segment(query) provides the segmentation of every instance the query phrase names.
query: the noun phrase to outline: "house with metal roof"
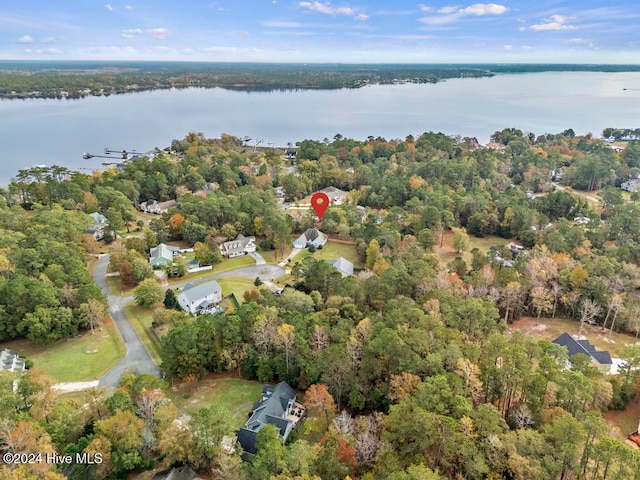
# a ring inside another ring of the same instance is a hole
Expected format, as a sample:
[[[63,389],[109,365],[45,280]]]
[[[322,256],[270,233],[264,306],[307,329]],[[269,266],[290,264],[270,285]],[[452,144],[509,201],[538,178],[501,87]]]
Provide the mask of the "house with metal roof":
[[[193,315],[198,315],[206,313],[212,313],[216,311],[217,307],[222,301],[222,291],[220,286],[215,280],[197,285],[191,283],[187,283],[177,298],[178,303],[182,309]]]
[[[224,242],[220,247],[222,255],[231,258],[255,252],[256,250],[255,237],[253,236],[246,237],[241,234],[239,234],[235,240]]]
[[[293,242],[293,247],[300,249],[306,248],[310,245],[314,245],[316,247],[325,245],[328,241],[328,237],[320,231],[314,228],[309,228]]]
[[[342,275],[344,277],[353,275],[354,268],[354,264],[342,257],[337,258],[339,259],[331,260],[326,260],[326,262],[336,268]]]
[[[292,430],[304,416],[306,409],[300,403],[296,402],[296,393],[285,381],[275,385],[264,385],[261,400],[255,403],[251,414],[244,427],[238,431],[238,440],[245,453],[253,454],[257,452],[256,443],[257,433],[267,425],[275,425],[279,430],[279,434],[284,444]]]
[[[577,340],[567,333],[565,332],[554,340],[551,342],[553,343],[567,348],[568,354],[570,357],[577,354],[583,354],[589,356],[594,363],[604,372],[610,372],[613,364],[609,351],[597,351],[595,347],[587,340]]]
[[[163,243],[161,243],[150,250],[150,258],[149,262],[153,268],[161,268],[165,266],[174,262],[174,258],[179,252],[180,248],[175,246],[171,246]]]
[[[4,370],[12,372],[21,372],[25,370],[25,361],[23,358],[19,357],[17,353],[9,349],[5,349],[0,352],[0,370]]]
[[[319,192],[324,193],[328,196],[331,205],[340,205],[346,200],[347,192],[344,191],[332,186],[319,190]]]

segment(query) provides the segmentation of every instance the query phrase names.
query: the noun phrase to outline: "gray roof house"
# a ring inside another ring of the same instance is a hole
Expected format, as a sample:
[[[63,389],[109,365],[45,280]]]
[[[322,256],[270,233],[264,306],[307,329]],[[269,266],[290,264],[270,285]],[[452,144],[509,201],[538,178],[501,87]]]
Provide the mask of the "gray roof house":
[[[108,225],[108,221],[106,217],[100,213],[94,212],[88,215],[92,218],[92,223],[90,227],[85,230],[85,232],[93,235],[96,240],[101,240],[104,236],[104,231],[107,225]]]
[[[174,256],[180,251],[179,247],[167,245],[163,243],[161,243],[150,250],[150,263],[153,268],[160,268],[168,264],[174,263]]]
[[[244,255],[248,253],[256,252],[255,237],[253,236],[246,237],[241,234],[239,234],[235,240],[225,242],[220,246],[221,254],[230,258]]]
[[[575,340],[572,336],[565,332],[554,340],[551,342],[553,343],[567,348],[569,356],[572,356],[578,354],[584,354],[590,357],[594,363],[598,364],[598,367],[605,371],[610,371],[613,364],[611,357],[608,351],[596,351],[596,348],[587,340]]]
[[[193,315],[197,315],[205,313],[211,313],[215,311],[216,307],[222,300],[222,291],[220,286],[215,280],[197,285],[191,283],[187,283],[180,294],[176,297],[181,308]]]
[[[0,370],[4,370],[12,372],[20,372],[25,370],[25,361],[22,357],[21,359],[14,351],[7,349],[5,349],[0,352]]]
[[[159,214],[167,212],[171,208],[177,206],[177,200],[170,200],[162,202],[158,202],[155,200],[148,200],[148,201],[141,203],[139,207],[141,211],[148,213]]]
[[[253,454],[257,453],[256,438],[258,432],[267,425],[274,425],[278,428],[284,444],[293,429],[304,415],[305,409],[301,404],[296,402],[296,392],[285,382],[281,382],[276,385],[264,385],[261,400],[255,403],[251,414],[244,427],[238,430],[238,440],[245,453]]]
[[[344,277],[353,275],[354,268],[354,264],[342,257],[337,258],[339,259],[331,260],[326,260],[326,262],[336,268],[342,275]]]
[[[169,470],[165,470],[157,473],[152,477],[152,480],[196,480],[202,478],[197,475],[189,465],[184,465],[179,467],[175,467]]]
[[[341,190],[335,187],[332,186],[319,190],[319,192],[324,193],[328,196],[329,200],[332,205],[341,205],[346,198],[347,192]]]
[[[300,249],[306,248],[310,243],[316,247],[327,244],[328,237],[323,233],[318,230],[313,228],[309,228],[293,242],[293,247]]]

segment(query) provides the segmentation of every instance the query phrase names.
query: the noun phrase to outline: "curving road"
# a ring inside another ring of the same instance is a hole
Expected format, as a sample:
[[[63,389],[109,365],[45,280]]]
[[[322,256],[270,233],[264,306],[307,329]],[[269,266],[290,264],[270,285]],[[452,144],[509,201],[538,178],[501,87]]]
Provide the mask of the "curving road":
[[[112,294],[107,284],[107,269],[109,262],[109,255],[101,255],[94,271],[94,281],[103,291],[107,297],[109,309],[111,315],[127,349],[126,355],[118,364],[99,380],[99,386],[117,387],[121,377],[126,371],[134,370],[138,373],[148,373],[160,377],[160,370],[142,342],[124,312],[124,307],[133,300],[132,296],[123,297]],[[219,278],[230,277],[243,277],[252,280],[259,276],[265,282],[282,277],[286,273],[284,267],[277,265],[267,264],[262,257],[257,253],[251,256],[258,261],[256,265],[242,267],[200,278],[196,283],[202,283]],[[182,288],[188,281],[171,284],[173,288]]]
[[[109,259],[109,255],[101,255],[94,271],[94,281],[103,291],[107,297],[110,313],[123,340],[127,351],[125,357],[113,368],[99,380],[99,386],[117,387],[121,377],[126,371],[134,370],[138,373],[146,373],[160,376],[160,371],[134,329],[124,312],[124,306],[131,301],[133,297],[123,297],[112,295],[106,281],[106,276]]]

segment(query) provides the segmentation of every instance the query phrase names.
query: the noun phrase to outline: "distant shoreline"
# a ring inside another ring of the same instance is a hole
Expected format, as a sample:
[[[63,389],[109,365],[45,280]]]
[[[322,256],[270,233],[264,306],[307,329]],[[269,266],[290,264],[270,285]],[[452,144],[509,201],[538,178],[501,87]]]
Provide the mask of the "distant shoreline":
[[[450,79],[467,78],[486,78],[501,74],[518,74],[552,72],[592,72],[609,73],[640,72],[640,65],[546,64],[311,64],[155,62],[37,61],[14,61],[0,60],[0,99],[74,99],[158,90],[192,88],[220,88],[239,91],[258,92],[285,90],[332,90],[346,88],[359,88],[370,85],[407,84],[433,84]]]

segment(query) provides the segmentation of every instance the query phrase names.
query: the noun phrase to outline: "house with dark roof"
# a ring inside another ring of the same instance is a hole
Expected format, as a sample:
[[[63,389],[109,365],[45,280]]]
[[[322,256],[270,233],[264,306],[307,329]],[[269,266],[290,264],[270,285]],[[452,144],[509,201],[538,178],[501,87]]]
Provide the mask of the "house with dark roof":
[[[309,228],[293,242],[293,247],[300,249],[306,248],[310,245],[314,245],[316,247],[325,245],[328,241],[328,237],[320,231],[314,228]]]
[[[304,416],[306,410],[300,403],[296,402],[296,393],[285,381],[275,385],[264,385],[261,400],[255,403],[251,414],[244,427],[238,431],[238,440],[244,451],[249,454],[257,453],[256,443],[257,433],[267,425],[275,425],[279,430],[279,434],[284,444],[292,431]]]
[[[193,315],[198,315],[206,313],[211,313],[215,312],[217,307],[222,301],[222,291],[220,285],[215,281],[212,281],[196,285],[192,283],[187,283],[177,298],[178,303],[182,309]]]
[[[587,340],[578,340],[573,338],[572,336],[565,332],[554,340],[551,343],[565,347],[570,357],[577,354],[583,354],[589,356],[594,363],[604,372],[610,372],[613,365],[613,362],[608,351],[597,351],[595,347]]]
[[[17,353],[9,349],[5,349],[0,352],[0,370],[4,370],[12,372],[21,372],[25,370],[25,361],[23,358],[19,357]]]
[[[161,214],[167,212],[171,208],[177,205],[177,200],[170,200],[162,202],[159,202],[155,200],[148,200],[148,201],[141,203],[139,207],[141,211],[146,212],[144,213]]]
[[[152,480],[196,480],[201,479],[193,470],[190,466],[186,465],[181,466],[173,468],[156,473],[152,478]]]
[[[245,237],[240,233],[235,240],[224,242],[220,247],[222,255],[231,258],[248,254],[256,251],[255,238],[254,236]]]
[[[165,266],[174,262],[174,258],[179,252],[179,247],[169,245],[161,243],[150,250],[150,258],[149,262],[153,268],[161,268]]]
[[[352,276],[354,269],[354,264],[342,257],[337,258],[339,259],[331,260],[326,260],[326,262],[333,266],[341,273],[343,277]]]

